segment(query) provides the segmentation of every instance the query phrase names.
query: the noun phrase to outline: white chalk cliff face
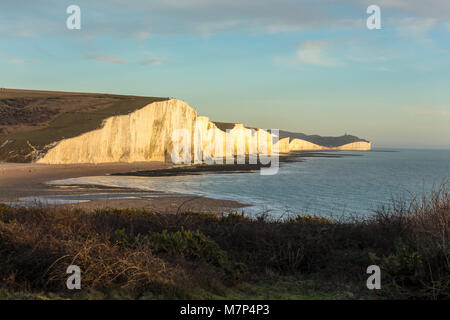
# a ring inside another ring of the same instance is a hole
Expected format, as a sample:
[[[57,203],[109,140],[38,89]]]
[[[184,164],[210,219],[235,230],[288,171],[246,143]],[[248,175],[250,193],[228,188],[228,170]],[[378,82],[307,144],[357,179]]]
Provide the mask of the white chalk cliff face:
[[[102,128],[85,133],[77,137],[62,140],[43,157],[37,162],[53,164],[88,163],[123,162],[156,161],[164,161],[169,157],[172,146],[172,132],[177,129],[186,129],[192,133],[194,122],[197,117],[197,112],[186,103],[176,99],[152,103],[128,115],[114,116],[105,120]]]
[[[325,147],[315,144],[305,140],[299,139],[296,138],[291,141],[289,145],[290,150],[296,151],[307,150],[323,150]]]
[[[349,151],[353,150],[362,151],[366,151],[371,150],[371,144],[370,142],[360,141],[359,142],[355,142],[336,147],[333,149],[340,150],[349,150]]]
[[[239,155],[256,154],[264,149],[269,155],[273,152],[285,153],[294,150],[370,150],[370,142],[356,142],[333,148],[329,148],[313,144],[305,140],[284,138],[279,140],[271,134],[259,129],[255,131],[245,128],[242,124],[238,124],[229,132],[222,131],[206,117],[198,116],[196,111],[183,101],[174,99],[164,101],[154,102],[128,115],[114,116],[106,119],[101,128],[88,132],[77,137],[61,140],[37,162],[51,164],[96,163],[119,162],[162,161],[171,161],[171,154],[174,147],[177,143],[172,142],[172,135],[175,130],[186,130],[192,143],[200,145],[203,155],[211,155],[214,159],[229,156],[233,153]],[[196,154],[193,147],[191,153],[191,159],[195,162],[201,162],[202,154]],[[264,142],[268,142],[268,146],[264,148]],[[271,140],[275,144],[271,147]]]

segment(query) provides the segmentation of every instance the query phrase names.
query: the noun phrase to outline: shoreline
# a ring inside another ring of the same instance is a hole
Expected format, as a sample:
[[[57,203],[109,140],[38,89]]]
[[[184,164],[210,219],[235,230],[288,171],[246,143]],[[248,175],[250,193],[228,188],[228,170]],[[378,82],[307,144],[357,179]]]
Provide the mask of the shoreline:
[[[162,213],[176,213],[180,211],[224,212],[233,211],[250,205],[234,201],[173,193],[161,192],[157,190],[145,191],[140,189],[87,185],[52,185],[44,183],[48,181],[89,176],[100,176],[130,172],[136,172],[144,170],[165,170],[178,167],[160,162],[149,162],[147,163],[113,163],[103,164],[49,165],[30,163],[26,164],[0,163],[0,203],[19,205],[19,198],[34,197],[59,196],[90,195],[109,194],[110,198],[102,199],[95,199],[80,203],[68,204],[56,204],[50,205],[37,201],[34,205],[43,206],[62,206],[74,208],[81,208],[90,210],[111,208],[118,209],[144,209]],[[118,195],[133,193],[137,194],[132,197],[116,198]],[[28,202],[23,202],[24,206]]]
[[[235,211],[252,205],[231,200],[212,198],[202,196],[152,190],[148,191],[139,189],[90,185],[57,185],[44,183],[49,181],[91,176],[105,176],[109,175],[153,177],[227,173],[232,174],[255,172],[261,168],[262,164],[175,165],[161,162],[140,162],[134,163],[75,164],[67,165],[54,165],[30,163],[21,164],[15,163],[0,163],[0,202],[17,205],[26,204],[26,202],[19,202],[19,198],[34,197],[49,197],[53,199],[46,204],[40,202],[35,204],[48,206],[51,201],[56,203],[55,199],[69,198],[74,196],[91,195],[90,199],[85,202],[77,203],[55,204],[50,206],[62,206],[90,209],[115,208],[119,209],[134,208],[166,213],[176,213],[181,210],[188,211],[214,212],[218,213]],[[349,156],[361,156],[354,153],[346,153],[306,151],[280,155],[279,161],[281,167],[284,163],[305,161],[306,158],[317,157],[328,157],[337,158]]]

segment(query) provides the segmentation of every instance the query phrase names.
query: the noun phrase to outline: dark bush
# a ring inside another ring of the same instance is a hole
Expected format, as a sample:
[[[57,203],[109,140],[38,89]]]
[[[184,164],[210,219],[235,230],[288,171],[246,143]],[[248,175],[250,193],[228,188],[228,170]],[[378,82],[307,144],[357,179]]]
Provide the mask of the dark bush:
[[[284,219],[272,219],[265,215],[252,219],[242,214],[219,215],[189,212],[174,214],[158,214],[140,210],[98,210],[91,212],[60,207],[52,208],[16,208],[0,205],[0,277],[3,286],[9,289],[50,290],[64,290],[67,265],[78,264],[83,269],[83,287],[88,288],[124,288],[138,295],[148,292],[156,293],[169,288],[175,297],[189,297],[189,288],[199,286],[209,289],[236,285],[239,281],[257,278],[263,280],[272,275],[300,277],[312,277],[322,282],[344,287],[350,285],[358,290],[365,291],[366,269],[370,264],[378,264],[382,270],[382,289],[378,294],[385,297],[424,299],[450,298],[449,233],[450,201],[447,188],[443,187],[429,198],[417,199],[409,203],[394,201],[390,207],[381,208],[371,217],[366,219],[340,220],[311,216],[297,216]]]

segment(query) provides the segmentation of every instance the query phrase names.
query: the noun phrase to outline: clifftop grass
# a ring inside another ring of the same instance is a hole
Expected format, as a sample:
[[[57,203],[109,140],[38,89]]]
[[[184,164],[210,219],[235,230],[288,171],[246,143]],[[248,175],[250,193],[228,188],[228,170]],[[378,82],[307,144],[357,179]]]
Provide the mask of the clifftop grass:
[[[0,134],[0,161],[13,162],[31,162],[48,146],[55,142],[80,135],[86,132],[100,128],[103,121],[108,117],[128,114],[153,102],[167,100],[167,98],[144,97],[101,94],[86,94],[25,91],[9,96],[7,91],[0,94],[0,113],[5,123],[0,123],[15,128],[14,132],[4,134]]]

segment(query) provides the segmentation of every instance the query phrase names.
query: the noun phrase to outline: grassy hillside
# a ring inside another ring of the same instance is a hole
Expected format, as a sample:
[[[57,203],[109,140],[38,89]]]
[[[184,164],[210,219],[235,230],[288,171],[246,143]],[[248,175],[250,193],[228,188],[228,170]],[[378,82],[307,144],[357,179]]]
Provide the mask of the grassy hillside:
[[[74,137],[100,127],[104,119],[112,116],[128,114],[152,102],[166,100],[166,98],[145,97],[79,93],[20,90],[11,90],[1,89],[0,94],[0,161],[15,162],[29,162],[35,160],[41,151],[45,151],[48,146],[62,139]]]

